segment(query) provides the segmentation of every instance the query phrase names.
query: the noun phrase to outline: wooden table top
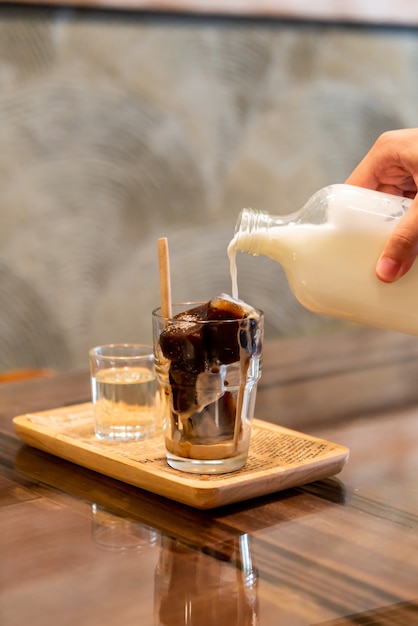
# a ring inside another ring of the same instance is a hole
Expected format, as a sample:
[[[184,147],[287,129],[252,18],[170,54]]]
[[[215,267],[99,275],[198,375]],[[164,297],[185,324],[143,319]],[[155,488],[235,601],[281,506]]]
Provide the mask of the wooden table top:
[[[290,424],[294,413],[298,428],[350,447],[350,460],[340,475],[291,490],[210,511],[196,510],[119,482],[24,445],[14,436],[13,416],[90,400],[88,372],[73,372],[37,379],[0,384],[0,623],[4,626],[65,626],[69,625],[174,626],[297,626],[365,624],[410,626],[418,623],[418,419],[415,396],[418,343],[413,339],[387,334],[348,331],[325,338],[280,341],[266,346],[263,375],[259,390],[257,418]],[[382,399],[380,407],[370,389]]]

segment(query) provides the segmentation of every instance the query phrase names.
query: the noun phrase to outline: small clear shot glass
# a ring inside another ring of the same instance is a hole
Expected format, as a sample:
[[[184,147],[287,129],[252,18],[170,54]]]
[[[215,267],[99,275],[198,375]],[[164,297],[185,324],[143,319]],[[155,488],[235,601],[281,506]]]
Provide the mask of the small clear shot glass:
[[[112,344],[97,346],[89,350],[89,359],[95,431],[96,437],[102,440],[113,441],[132,441],[145,439],[153,435],[155,431],[155,409],[157,388],[154,365],[154,358],[152,346],[141,344]]]

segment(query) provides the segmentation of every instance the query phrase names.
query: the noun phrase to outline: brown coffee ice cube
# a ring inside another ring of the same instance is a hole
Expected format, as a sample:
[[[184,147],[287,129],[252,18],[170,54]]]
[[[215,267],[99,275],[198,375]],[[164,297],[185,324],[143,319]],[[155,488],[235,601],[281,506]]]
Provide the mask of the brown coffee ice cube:
[[[170,361],[169,378],[172,394],[172,408],[174,412],[192,418],[194,432],[201,413],[206,416],[211,413],[210,405],[225,393],[223,375],[226,366],[238,362],[242,363],[249,360],[255,350],[258,325],[258,314],[253,308],[222,293],[205,304],[190,309],[175,316],[174,321],[170,322],[160,335],[160,344],[163,355]],[[228,421],[227,417],[222,421]]]

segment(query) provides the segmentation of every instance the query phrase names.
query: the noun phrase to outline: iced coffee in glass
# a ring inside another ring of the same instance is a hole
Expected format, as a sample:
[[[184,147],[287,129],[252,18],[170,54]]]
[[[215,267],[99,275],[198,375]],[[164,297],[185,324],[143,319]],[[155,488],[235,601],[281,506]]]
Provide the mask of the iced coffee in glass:
[[[235,471],[245,464],[247,457],[258,382],[261,374],[261,358],[263,335],[263,313],[242,302],[223,294],[205,303],[187,303],[173,304],[170,318],[163,316],[160,308],[153,311],[153,327],[155,370],[159,387],[161,415],[168,463],[173,468],[187,472],[214,474]]]

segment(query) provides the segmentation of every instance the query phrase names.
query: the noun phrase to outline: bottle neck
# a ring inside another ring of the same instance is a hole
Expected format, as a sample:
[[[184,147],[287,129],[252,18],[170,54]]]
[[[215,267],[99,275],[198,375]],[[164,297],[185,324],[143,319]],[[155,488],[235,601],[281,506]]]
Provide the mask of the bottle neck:
[[[230,245],[236,250],[256,255],[262,254],[262,249],[263,234],[267,233],[274,220],[274,225],[279,225],[284,222],[278,218],[272,218],[267,212],[247,208],[242,210],[236,223],[234,237]]]

